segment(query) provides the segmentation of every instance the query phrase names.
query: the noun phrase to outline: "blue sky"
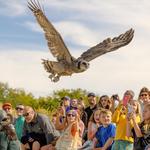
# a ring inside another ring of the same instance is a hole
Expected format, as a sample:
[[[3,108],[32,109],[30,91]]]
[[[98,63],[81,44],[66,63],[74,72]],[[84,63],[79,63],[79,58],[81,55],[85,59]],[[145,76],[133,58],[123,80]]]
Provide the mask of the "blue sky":
[[[28,92],[32,92],[36,96],[46,96],[54,90],[65,88],[71,89],[74,88],[82,88],[96,93],[100,95],[105,94],[112,95],[110,94],[119,93],[121,97],[123,93],[126,89],[133,89],[137,95],[140,89],[144,86],[150,87],[149,76],[150,78],[150,62],[149,58],[150,54],[150,4],[149,0],[131,0],[133,1],[125,0],[106,0],[108,1],[100,0],[39,0],[43,7],[44,7],[45,13],[48,18],[53,24],[61,35],[70,51],[73,56],[77,57],[90,47],[95,45],[107,38],[117,36],[122,33],[131,28],[135,29],[135,35],[132,42],[127,46],[119,49],[119,50],[112,53],[106,54],[94,60],[90,63],[90,67],[86,72],[79,74],[74,74],[70,77],[62,77],[58,83],[53,83],[48,79],[48,75],[41,64],[41,59],[44,58],[55,60],[49,52],[43,32],[36,22],[35,18],[28,8],[26,0],[8,0],[6,1],[0,0],[0,64],[1,72],[0,76],[1,82],[8,82],[11,87],[24,89]]]

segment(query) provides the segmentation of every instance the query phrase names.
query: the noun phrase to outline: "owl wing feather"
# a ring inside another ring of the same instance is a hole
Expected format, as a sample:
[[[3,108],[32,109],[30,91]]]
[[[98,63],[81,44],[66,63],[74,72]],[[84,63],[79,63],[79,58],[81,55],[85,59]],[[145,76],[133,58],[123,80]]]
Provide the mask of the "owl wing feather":
[[[42,10],[38,0],[33,2],[32,0],[28,1],[28,6],[29,8],[33,13],[36,18],[37,21],[44,31],[46,40],[47,40],[48,44],[48,46],[50,50],[54,57],[56,57],[58,61],[62,61],[64,60],[68,62],[66,63],[71,63],[73,57],[71,55],[62,38],[60,35],[51,23],[47,18],[43,11]]]
[[[102,42],[93,47],[92,47],[83,53],[82,54],[79,58],[79,59],[83,59],[89,62],[90,61],[94,59],[99,56],[112,51],[119,49],[119,48],[124,46],[130,43],[134,35],[134,31],[135,30],[131,29],[127,31],[123,34],[119,35],[119,36],[112,39],[110,38],[108,38]]]

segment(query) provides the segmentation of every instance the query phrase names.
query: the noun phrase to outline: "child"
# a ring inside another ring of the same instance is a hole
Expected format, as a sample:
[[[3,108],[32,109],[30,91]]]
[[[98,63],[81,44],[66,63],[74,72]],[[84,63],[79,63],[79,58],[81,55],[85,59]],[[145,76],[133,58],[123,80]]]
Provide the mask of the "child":
[[[93,140],[97,131],[99,126],[100,126],[100,114],[101,110],[100,109],[96,109],[91,116],[89,120],[88,127],[88,131],[87,136],[88,140],[84,143],[82,149],[86,150],[91,150],[93,147]],[[86,146],[86,149],[85,148]]]
[[[112,147],[112,150],[118,150],[116,149],[123,150],[127,150],[125,149],[132,150],[133,150],[133,138],[131,136],[127,136],[126,134],[127,122],[126,116],[127,116],[128,107],[123,105],[123,104],[120,103],[116,110],[115,111],[113,115],[113,119],[112,120],[115,124],[116,122],[116,134],[114,143]],[[129,100],[131,101],[127,104],[129,105],[130,103],[130,107],[134,110],[131,111],[134,111],[136,115],[135,116],[136,121],[139,122],[141,121],[140,116],[140,107],[138,103],[138,101],[133,100]],[[131,125],[133,126],[132,122]]]
[[[92,150],[111,150],[111,145],[112,147],[113,140],[115,136],[115,125],[111,123],[111,120],[112,114],[110,110],[101,110],[100,115],[100,121],[102,124],[103,125],[99,127],[97,132],[96,133],[94,140],[94,149]]]
[[[144,150],[147,145],[150,144],[150,104],[148,104],[144,106],[143,117],[143,122],[141,122],[138,126],[138,122],[136,121],[136,117],[134,113],[133,112],[130,116],[130,118],[133,122],[133,129],[135,130],[132,130],[133,135],[134,139],[134,149],[137,150]],[[129,124],[127,130],[128,128],[128,135],[131,135],[131,128]]]
[[[96,133],[98,128],[100,124],[100,118],[99,118],[101,110],[100,109],[96,109],[93,113],[91,117],[90,118],[88,125],[88,140],[93,140],[94,136],[95,138],[95,133]]]

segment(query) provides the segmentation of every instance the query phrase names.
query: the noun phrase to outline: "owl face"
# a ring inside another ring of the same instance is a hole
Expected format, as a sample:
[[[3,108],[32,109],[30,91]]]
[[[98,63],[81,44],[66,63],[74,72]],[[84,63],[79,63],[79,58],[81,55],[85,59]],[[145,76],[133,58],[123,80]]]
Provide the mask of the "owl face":
[[[81,60],[77,62],[77,65],[78,69],[85,71],[86,70],[89,68],[89,63],[87,61]]]

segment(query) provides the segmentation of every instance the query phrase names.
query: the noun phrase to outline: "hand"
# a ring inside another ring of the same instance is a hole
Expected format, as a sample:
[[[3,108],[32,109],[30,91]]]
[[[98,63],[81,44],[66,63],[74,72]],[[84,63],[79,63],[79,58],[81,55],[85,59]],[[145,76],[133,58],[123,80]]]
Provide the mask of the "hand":
[[[28,143],[27,143],[24,145],[25,149],[30,149],[30,147]]]
[[[127,121],[130,122],[131,118],[131,114],[129,112],[126,116]]]
[[[33,142],[35,140],[30,137],[28,140],[29,142]]]
[[[121,113],[125,113],[127,109],[126,108],[123,104],[121,107]]]
[[[65,108],[62,106],[61,105],[58,109],[57,114],[58,112],[59,116],[65,116]]]
[[[135,121],[136,119],[136,114],[132,112],[130,115],[131,119]]]

